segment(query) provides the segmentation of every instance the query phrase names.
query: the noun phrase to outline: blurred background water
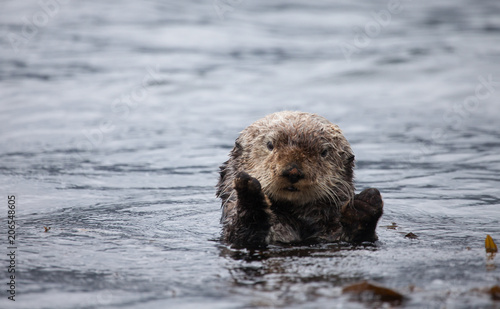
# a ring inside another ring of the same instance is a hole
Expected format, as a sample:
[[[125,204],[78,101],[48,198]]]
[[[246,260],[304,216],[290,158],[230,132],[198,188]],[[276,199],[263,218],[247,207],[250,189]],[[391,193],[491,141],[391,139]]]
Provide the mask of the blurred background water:
[[[500,242],[500,2],[495,0],[423,1],[233,1],[120,1],[115,2],[56,0],[26,1],[5,0],[0,5],[0,182],[3,210],[0,247],[2,255],[0,308],[240,308],[263,307],[310,308],[359,308],[378,306],[368,302],[353,301],[341,288],[364,279],[398,291],[406,296],[403,308],[498,308],[500,304],[484,291],[500,283],[499,259],[485,254],[484,241],[487,233]],[[318,113],[341,126],[357,157],[356,188],[378,187],[385,198],[385,213],[378,227],[380,242],[374,247],[353,247],[337,244],[292,248],[273,247],[260,253],[233,250],[219,242],[220,202],[214,196],[218,167],[226,158],[239,131],[265,114],[286,109]],[[16,302],[7,300],[7,194],[17,198]],[[403,237],[411,231],[418,239]]]

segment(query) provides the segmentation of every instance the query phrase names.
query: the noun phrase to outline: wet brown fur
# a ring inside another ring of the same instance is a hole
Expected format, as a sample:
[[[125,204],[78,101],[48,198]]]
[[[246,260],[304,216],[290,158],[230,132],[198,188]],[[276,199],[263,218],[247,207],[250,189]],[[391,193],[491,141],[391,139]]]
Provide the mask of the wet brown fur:
[[[338,127],[322,117],[315,114],[285,111],[269,115],[255,122],[242,131],[230,153],[230,158],[221,167],[217,196],[221,198],[223,211],[221,221],[223,225],[223,239],[233,245],[245,247],[263,247],[270,243],[291,243],[344,241],[372,241],[376,239],[375,229],[378,219],[382,213],[382,201],[377,189],[364,190],[362,194],[355,195],[353,181],[354,156],[349,144]]]

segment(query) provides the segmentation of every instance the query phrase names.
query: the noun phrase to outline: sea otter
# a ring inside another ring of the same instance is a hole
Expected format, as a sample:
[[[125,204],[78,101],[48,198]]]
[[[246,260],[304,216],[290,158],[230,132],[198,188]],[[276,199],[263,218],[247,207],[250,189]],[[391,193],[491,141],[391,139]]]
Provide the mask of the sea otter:
[[[354,155],[349,144],[338,127],[319,115],[301,112],[284,111],[271,114],[255,122],[242,131],[236,140],[229,159],[220,168],[220,176],[216,194],[222,201],[222,239],[235,247],[262,248],[270,244],[293,244],[344,241],[350,242],[376,241],[377,237],[375,231],[377,223],[383,211],[383,202],[379,191],[373,188],[367,189],[355,195],[353,181]]]

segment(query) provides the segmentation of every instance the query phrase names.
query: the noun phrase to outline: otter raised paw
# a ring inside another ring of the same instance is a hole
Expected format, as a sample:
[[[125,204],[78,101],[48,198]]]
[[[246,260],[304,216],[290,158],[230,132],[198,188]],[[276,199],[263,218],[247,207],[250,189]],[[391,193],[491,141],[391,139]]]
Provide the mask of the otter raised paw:
[[[243,130],[230,154],[230,159],[221,166],[217,194],[222,200],[222,209],[223,239],[236,246],[245,247],[264,247],[270,243],[287,243],[344,241],[372,241],[376,239],[375,228],[382,211],[383,204],[378,191],[369,190],[355,196],[353,181],[354,156],[349,144],[338,127],[322,117],[314,114],[295,112],[279,112],[264,117]]]
[[[383,201],[379,190],[372,188],[363,190],[360,194],[355,195],[353,202],[347,205],[342,209],[341,216],[341,221],[343,233],[342,240],[351,242],[374,241],[378,239],[375,231],[377,223],[383,212]]]
[[[259,248],[264,247],[268,242],[266,239],[269,233],[270,223],[270,216],[269,205],[262,191],[259,181],[244,172],[239,172],[234,179],[234,186],[237,196],[236,208],[232,220],[235,220],[234,223],[226,225],[225,234],[227,241],[238,247]]]

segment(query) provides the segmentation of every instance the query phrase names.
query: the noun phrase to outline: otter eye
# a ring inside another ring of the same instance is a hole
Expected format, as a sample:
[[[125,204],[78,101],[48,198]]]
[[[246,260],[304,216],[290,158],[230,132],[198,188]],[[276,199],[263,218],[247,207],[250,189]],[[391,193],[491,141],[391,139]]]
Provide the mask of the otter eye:
[[[273,151],[274,147],[273,143],[270,141],[268,142],[267,143],[267,148],[269,151]]]
[[[322,158],[323,156],[323,158],[327,156],[328,154],[328,149],[324,149],[321,153],[322,154],[320,154]]]

